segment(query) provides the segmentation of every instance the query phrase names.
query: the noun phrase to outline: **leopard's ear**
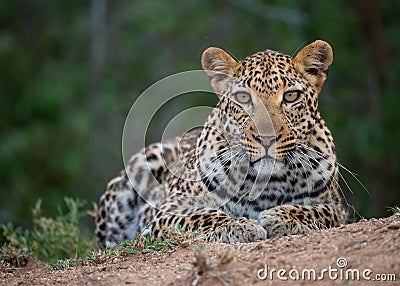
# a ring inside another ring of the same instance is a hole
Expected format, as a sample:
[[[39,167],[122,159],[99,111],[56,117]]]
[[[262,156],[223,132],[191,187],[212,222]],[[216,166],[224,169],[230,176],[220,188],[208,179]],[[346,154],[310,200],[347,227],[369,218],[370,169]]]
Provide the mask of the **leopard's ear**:
[[[309,82],[320,90],[326,80],[329,68],[332,63],[333,59],[333,52],[331,46],[327,43],[321,40],[317,40],[303,48],[297,55],[294,59],[295,65],[298,71],[302,73]]]
[[[204,70],[210,78],[211,85],[218,96],[222,95],[227,86],[228,81],[231,80],[235,70],[239,64],[236,60],[232,58],[229,54],[222,50],[214,47],[210,47],[203,52],[201,62]]]

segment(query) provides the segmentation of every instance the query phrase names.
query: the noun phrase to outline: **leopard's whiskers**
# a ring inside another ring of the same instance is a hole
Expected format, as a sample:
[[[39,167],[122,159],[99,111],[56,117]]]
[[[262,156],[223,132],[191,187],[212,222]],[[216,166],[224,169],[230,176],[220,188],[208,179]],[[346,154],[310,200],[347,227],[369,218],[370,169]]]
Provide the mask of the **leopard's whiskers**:
[[[338,163],[337,160],[326,154],[319,152],[304,144],[299,145],[311,152],[316,156],[320,158],[324,161],[326,162],[333,167],[337,166],[342,167],[352,175],[360,184],[364,189],[369,195],[369,193],[364,186],[355,175],[354,173],[350,171],[341,164]],[[346,195],[337,178],[333,177],[333,179],[341,193],[346,205],[354,211],[354,213],[361,217],[362,217],[359,213],[348,201],[346,197]],[[344,182],[348,190],[353,194],[353,192],[344,177],[341,173],[339,169],[338,168],[338,173],[340,177]],[[321,163],[320,165],[324,170],[324,171],[328,172],[328,170]]]

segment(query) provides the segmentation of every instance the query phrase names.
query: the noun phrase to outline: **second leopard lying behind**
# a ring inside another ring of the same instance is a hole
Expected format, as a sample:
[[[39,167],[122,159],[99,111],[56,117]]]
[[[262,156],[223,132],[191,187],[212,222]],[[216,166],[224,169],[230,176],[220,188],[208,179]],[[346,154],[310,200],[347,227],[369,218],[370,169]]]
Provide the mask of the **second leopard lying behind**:
[[[252,55],[238,62],[220,48],[209,48],[202,54],[202,66],[208,76],[219,101],[208,117],[203,128],[191,131],[180,138],[166,142],[153,144],[133,156],[121,174],[109,182],[107,189],[101,197],[96,220],[96,232],[101,249],[110,246],[121,240],[132,239],[137,233],[150,232],[154,238],[166,238],[169,230],[178,225],[185,231],[202,231],[209,241],[229,242],[249,242],[277,236],[306,233],[314,229],[334,227],[344,223],[345,214],[338,191],[338,169],[333,138],[318,110],[318,96],[327,76],[333,57],[332,49],[328,43],[318,40],[301,49],[295,58],[269,49]]]

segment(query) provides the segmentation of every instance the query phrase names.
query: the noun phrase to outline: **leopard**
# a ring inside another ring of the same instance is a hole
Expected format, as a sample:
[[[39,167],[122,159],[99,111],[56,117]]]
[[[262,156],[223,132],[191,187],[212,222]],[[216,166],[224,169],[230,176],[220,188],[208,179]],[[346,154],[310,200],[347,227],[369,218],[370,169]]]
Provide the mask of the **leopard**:
[[[346,212],[340,192],[338,166],[333,137],[318,109],[318,98],[333,60],[333,51],[331,46],[323,40],[317,40],[304,47],[294,56],[268,49],[258,52],[239,61],[221,48],[208,47],[201,55],[201,65],[218,100],[202,127],[193,129],[178,137],[151,144],[132,156],[120,174],[109,182],[96,210],[96,232],[99,248],[104,249],[115,245],[121,241],[134,239],[137,235],[149,236],[155,239],[165,239],[171,236],[171,230],[177,228],[184,232],[201,234],[202,239],[211,242],[234,243],[252,242],[290,235],[301,235],[327,228],[340,226],[346,222]]]

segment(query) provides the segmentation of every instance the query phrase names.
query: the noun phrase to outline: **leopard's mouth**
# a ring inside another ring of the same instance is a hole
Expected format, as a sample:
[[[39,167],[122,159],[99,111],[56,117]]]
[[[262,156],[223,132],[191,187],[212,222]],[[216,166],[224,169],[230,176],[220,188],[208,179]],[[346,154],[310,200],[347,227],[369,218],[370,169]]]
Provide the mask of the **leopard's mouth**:
[[[278,161],[275,158],[270,156],[270,155],[267,154],[255,160],[250,162],[251,164],[255,164],[259,162],[266,161]]]
[[[268,175],[268,173],[273,174],[276,170],[280,170],[282,168],[283,164],[274,158],[270,156],[266,155],[252,162],[250,162],[250,170],[252,170],[257,173],[263,173],[264,175]]]
[[[268,163],[272,162],[279,163],[286,165],[288,161],[287,160],[287,156],[285,155],[278,155],[275,157],[273,157],[269,155],[265,155],[261,157],[249,163],[252,163],[250,164],[263,163]]]

